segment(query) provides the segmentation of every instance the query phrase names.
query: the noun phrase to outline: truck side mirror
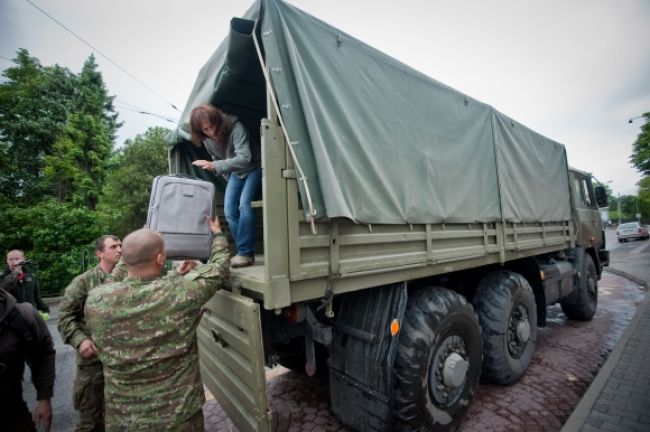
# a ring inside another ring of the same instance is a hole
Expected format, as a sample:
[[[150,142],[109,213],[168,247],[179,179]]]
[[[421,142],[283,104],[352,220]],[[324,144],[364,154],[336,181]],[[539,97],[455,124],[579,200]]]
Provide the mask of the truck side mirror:
[[[603,207],[607,207],[608,205],[608,200],[607,193],[605,187],[601,186],[596,186],[595,189],[595,193],[597,206],[601,208]]]

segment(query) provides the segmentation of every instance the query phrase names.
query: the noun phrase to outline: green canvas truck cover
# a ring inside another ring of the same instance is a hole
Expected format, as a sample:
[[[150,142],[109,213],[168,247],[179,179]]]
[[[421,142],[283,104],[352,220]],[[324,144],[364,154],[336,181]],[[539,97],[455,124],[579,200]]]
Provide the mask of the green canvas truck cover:
[[[257,134],[259,121],[266,113],[266,88],[270,80],[292,149],[303,174],[299,179],[299,189],[306,218],[343,217],[360,223],[375,224],[509,222],[546,222],[570,219],[570,200],[566,154],[563,146],[534,132],[492,108],[421,73],[281,0],[259,0],[241,17],[231,20],[231,31],[200,72],[177,129],[170,140],[173,145],[172,156],[178,171],[205,177],[191,166],[191,160],[201,155],[189,143],[188,123],[191,110],[199,104],[208,102],[237,115]],[[254,37],[258,43],[263,64],[255,48]],[[262,72],[264,66],[268,72],[268,80]]]

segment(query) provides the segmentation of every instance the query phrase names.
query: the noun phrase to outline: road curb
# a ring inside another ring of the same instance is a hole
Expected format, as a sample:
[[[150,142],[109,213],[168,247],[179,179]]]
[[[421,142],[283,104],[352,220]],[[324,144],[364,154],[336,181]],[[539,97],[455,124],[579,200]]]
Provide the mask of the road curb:
[[[624,277],[640,285],[646,291],[650,289],[650,283],[638,277],[624,271],[610,267],[603,270],[609,273]]]
[[[563,426],[560,432],[579,432],[585,426],[590,415],[601,394],[618,363],[630,339],[636,330],[646,309],[650,309],[650,295],[646,293],[644,298],[639,305],[633,317],[591,384],[570,416]],[[640,285],[647,292],[649,283],[637,277],[618,269],[608,268],[607,272],[626,278]]]

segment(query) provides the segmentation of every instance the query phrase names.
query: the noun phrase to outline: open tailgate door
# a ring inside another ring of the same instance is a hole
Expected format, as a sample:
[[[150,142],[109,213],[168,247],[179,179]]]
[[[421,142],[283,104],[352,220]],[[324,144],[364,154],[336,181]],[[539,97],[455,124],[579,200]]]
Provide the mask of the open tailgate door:
[[[267,400],[260,313],[260,306],[250,299],[227,291],[221,290],[216,293],[206,305],[206,309],[197,331],[202,380],[239,430],[243,432],[271,432],[271,415]]]

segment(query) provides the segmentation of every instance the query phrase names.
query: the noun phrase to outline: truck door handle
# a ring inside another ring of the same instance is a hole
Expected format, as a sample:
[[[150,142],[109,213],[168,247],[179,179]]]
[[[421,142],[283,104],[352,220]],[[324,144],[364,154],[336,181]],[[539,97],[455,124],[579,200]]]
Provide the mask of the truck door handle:
[[[228,345],[228,344],[223,338],[216,330],[212,329],[211,332],[212,335],[215,342],[215,343],[219,344],[222,348],[226,348]]]

